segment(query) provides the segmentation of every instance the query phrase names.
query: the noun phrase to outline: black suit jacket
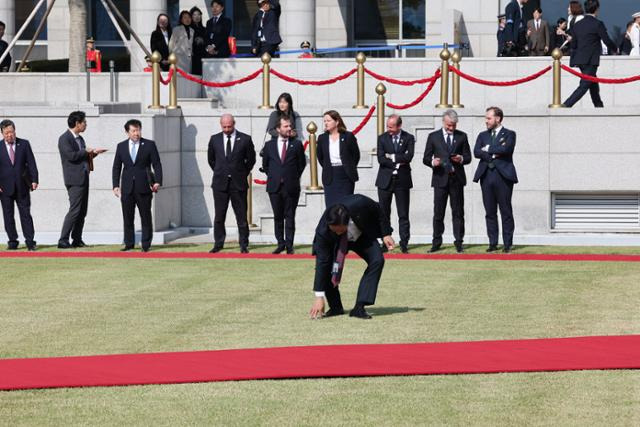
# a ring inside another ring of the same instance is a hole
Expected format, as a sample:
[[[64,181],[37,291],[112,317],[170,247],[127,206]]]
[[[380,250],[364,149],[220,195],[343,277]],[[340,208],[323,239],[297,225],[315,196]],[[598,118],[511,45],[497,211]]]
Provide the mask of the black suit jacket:
[[[390,235],[393,231],[388,217],[383,214],[379,204],[368,197],[358,194],[345,196],[340,202],[346,207],[351,219],[362,233],[359,239],[375,239]],[[322,216],[315,231],[314,246],[316,257],[316,270],[314,284],[314,291],[325,291],[327,286],[331,286],[330,275],[340,237],[330,230],[327,223],[328,208]]]
[[[516,143],[516,133],[503,127],[500,132],[496,135],[495,144],[491,146],[491,132],[487,130],[479,134],[474,148],[474,156],[480,160],[474,178],[474,182],[478,182],[484,175],[489,167],[489,163],[493,163],[500,174],[506,180],[514,183],[518,182],[516,171],[512,158]],[[482,147],[490,145],[488,152],[482,151]],[[493,158],[494,154],[497,157]]]
[[[517,43],[519,36],[519,32],[526,32],[526,23],[524,19],[524,14],[521,14],[521,10],[517,0],[513,0],[505,7],[506,25],[504,33],[505,38],[505,42],[510,42]]]
[[[71,131],[67,130],[59,137],[58,147],[61,158],[64,182],[65,186],[73,186],[84,185],[88,178],[89,164],[88,166],[89,156],[86,150],[79,147]]]
[[[150,44],[151,52],[158,51],[161,55],[163,60],[168,60],[169,54],[169,48],[167,43],[162,33],[162,31],[158,30],[154,30],[151,35],[150,40]],[[169,64],[160,64],[162,69],[166,72],[169,68]],[[169,27],[168,31],[169,39],[171,38],[171,30]]]
[[[398,152],[396,152],[392,136],[387,132],[379,136],[377,142],[377,158],[380,166],[378,172],[375,185],[381,189],[387,189],[391,183],[392,177],[397,165],[400,164],[398,170],[396,188],[408,189],[413,187],[410,163],[414,155],[415,145],[415,140],[414,136],[405,131],[401,131],[400,135]],[[395,161],[386,157],[386,154],[395,154]]]
[[[141,138],[136,156],[135,164],[131,159],[128,139],[118,144],[115,152],[112,174],[112,182],[113,188],[120,187],[121,194],[132,194],[134,191],[139,194],[148,194],[152,192],[151,186],[156,183],[162,185],[163,176],[162,171],[162,167],[159,155],[155,142],[147,139]]]
[[[609,37],[604,23],[591,15],[585,15],[584,18],[572,25],[570,29],[570,33],[573,38],[571,42],[571,51],[570,66],[592,65],[599,66],[602,52],[602,46],[601,41],[605,43],[610,52],[617,52],[617,46],[613,43]]]
[[[250,136],[236,130],[236,137],[230,159],[226,159],[226,136],[222,132],[214,135],[210,139],[208,147],[208,161],[213,173],[212,183],[211,187],[215,190],[226,190],[228,181],[230,179],[230,188],[240,191],[245,191],[249,188],[247,178],[253,167],[256,161],[254,145]]]
[[[454,177],[462,186],[466,185],[467,181],[464,166],[472,161],[470,146],[468,142],[467,134],[459,130],[455,130],[453,136],[453,149],[450,153],[443,133],[443,129],[428,134],[427,142],[423,158],[423,163],[427,166],[433,169],[431,184],[432,187],[446,187],[449,181],[449,173],[452,167],[455,172]],[[462,164],[451,162],[450,157],[454,155],[461,155],[463,159]],[[440,158],[441,162],[440,166],[433,168],[432,161],[435,157]]]
[[[278,147],[278,138],[273,138],[266,142],[262,152],[262,167],[267,176],[267,184],[266,188],[267,192],[272,193],[278,192],[283,184],[288,194],[295,194],[300,192],[300,179],[306,166],[306,159],[303,146],[300,140],[294,139],[289,139],[287,145],[287,150],[284,164],[282,163],[280,153]]]
[[[14,145],[15,157],[15,164],[11,163],[4,139],[0,140],[0,189],[2,189],[2,195],[11,197],[15,195],[19,198],[25,197],[30,192],[29,184],[33,182],[38,184],[38,171],[34,155],[28,141],[17,137]]]
[[[4,59],[0,65],[0,71],[5,68],[8,70],[10,68],[12,59],[10,54],[8,54],[5,59]],[[8,43],[4,40],[0,40],[0,56],[3,56],[2,55],[8,47]]]
[[[347,131],[340,134],[340,155],[342,164],[349,179],[353,182],[357,182],[359,178],[357,168],[360,158],[360,152],[356,138],[353,133]],[[324,185],[331,184],[332,180],[332,169],[329,148],[330,141],[328,131],[318,136],[317,147],[317,153],[318,161],[322,168],[322,180]]]
[[[268,0],[271,4],[271,8],[265,15],[263,21],[262,18],[262,12],[260,9],[253,17],[251,38],[252,48],[257,48],[261,40],[258,34],[260,28],[260,24],[262,19],[262,34],[265,38],[267,44],[277,45],[283,42],[282,41],[279,31],[279,20],[281,13],[281,8],[279,0]]]
[[[205,47],[214,43],[217,53],[213,55],[207,55],[208,57],[221,58],[228,58],[230,55],[230,49],[228,41],[232,27],[232,23],[230,19],[221,15],[215,25],[213,23],[213,17],[207,21],[206,28]]]

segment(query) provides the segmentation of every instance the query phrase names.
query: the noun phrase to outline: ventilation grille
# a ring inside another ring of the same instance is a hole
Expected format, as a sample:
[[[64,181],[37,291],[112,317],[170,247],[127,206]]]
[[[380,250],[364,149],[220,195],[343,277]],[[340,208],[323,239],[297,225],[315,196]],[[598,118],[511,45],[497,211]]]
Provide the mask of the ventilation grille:
[[[640,196],[637,192],[632,194],[553,194],[552,205],[552,229],[565,230],[577,229],[595,231],[607,231],[612,229],[633,230],[640,230]]]

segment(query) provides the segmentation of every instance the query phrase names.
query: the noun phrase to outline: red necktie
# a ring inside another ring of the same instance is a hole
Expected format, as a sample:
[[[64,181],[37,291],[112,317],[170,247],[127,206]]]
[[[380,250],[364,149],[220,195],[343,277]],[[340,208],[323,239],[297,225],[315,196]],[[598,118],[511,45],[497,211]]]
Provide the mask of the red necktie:
[[[340,238],[336,259],[334,263],[331,280],[334,287],[338,286],[340,282],[348,249],[348,232],[345,232]]]
[[[283,139],[283,144],[281,152],[281,162],[284,163],[286,158],[287,146],[288,141],[285,139],[284,141]]]
[[[9,146],[9,152],[10,160],[12,165],[15,165],[15,158],[14,143],[10,143]]]

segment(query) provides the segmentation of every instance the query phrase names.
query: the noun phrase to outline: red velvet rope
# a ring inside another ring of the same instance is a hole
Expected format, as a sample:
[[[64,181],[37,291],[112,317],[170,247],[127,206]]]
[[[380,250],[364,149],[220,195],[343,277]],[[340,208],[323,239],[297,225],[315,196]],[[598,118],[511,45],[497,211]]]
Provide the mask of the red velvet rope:
[[[396,109],[398,110],[407,109],[419,104],[430,92],[433,88],[436,82],[441,76],[440,70],[437,69],[429,85],[423,93],[419,96],[413,102],[406,104],[402,105],[398,105],[387,102],[386,105],[390,108]]]
[[[512,86],[517,85],[531,81],[538,78],[546,73],[553,68],[549,66],[538,72],[532,75],[517,80],[497,82],[480,79],[467,74],[459,70],[455,67],[451,66],[450,68],[452,72],[453,72],[461,77],[474,83],[490,86]]]
[[[438,79],[434,76],[427,78],[415,80],[404,81],[395,79],[378,74],[372,71],[365,67],[365,72],[376,79],[388,82],[388,83],[405,86],[410,86],[418,84],[422,84],[431,82],[435,79],[436,80]]]
[[[252,80],[262,74],[262,68],[249,75],[243,78],[234,81],[218,83],[219,82],[211,82],[203,80],[184,71],[178,68],[177,71],[181,75],[186,79],[200,84],[205,86],[218,88],[222,88],[229,87],[244,83]]]
[[[273,69],[270,69],[271,74],[275,75],[281,79],[291,83],[296,83],[302,85],[306,85],[319,86],[332,84],[345,79],[349,77],[354,74],[358,70],[355,68],[346,73],[330,79],[325,80],[313,81],[303,80],[291,77],[283,74]]]
[[[620,84],[629,83],[637,81],[640,81],[640,75],[626,78],[615,79],[607,78],[600,78],[593,76],[587,75],[574,70],[571,68],[563,64],[561,65],[562,69],[582,79],[597,83],[610,84]]]
[[[168,75],[166,80],[162,78],[162,74],[160,74],[159,79],[160,83],[161,83],[166,86],[167,85],[170,83],[174,73],[174,71],[172,67],[169,71]]]

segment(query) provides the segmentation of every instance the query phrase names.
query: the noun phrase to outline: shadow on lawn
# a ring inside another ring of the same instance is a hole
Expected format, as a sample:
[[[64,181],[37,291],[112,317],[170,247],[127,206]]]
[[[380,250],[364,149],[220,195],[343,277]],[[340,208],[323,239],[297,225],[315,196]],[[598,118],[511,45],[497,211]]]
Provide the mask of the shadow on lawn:
[[[379,316],[392,315],[396,314],[407,313],[411,311],[420,312],[426,309],[423,307],[403,307],[387,307],[367,308],[371,315]]]

